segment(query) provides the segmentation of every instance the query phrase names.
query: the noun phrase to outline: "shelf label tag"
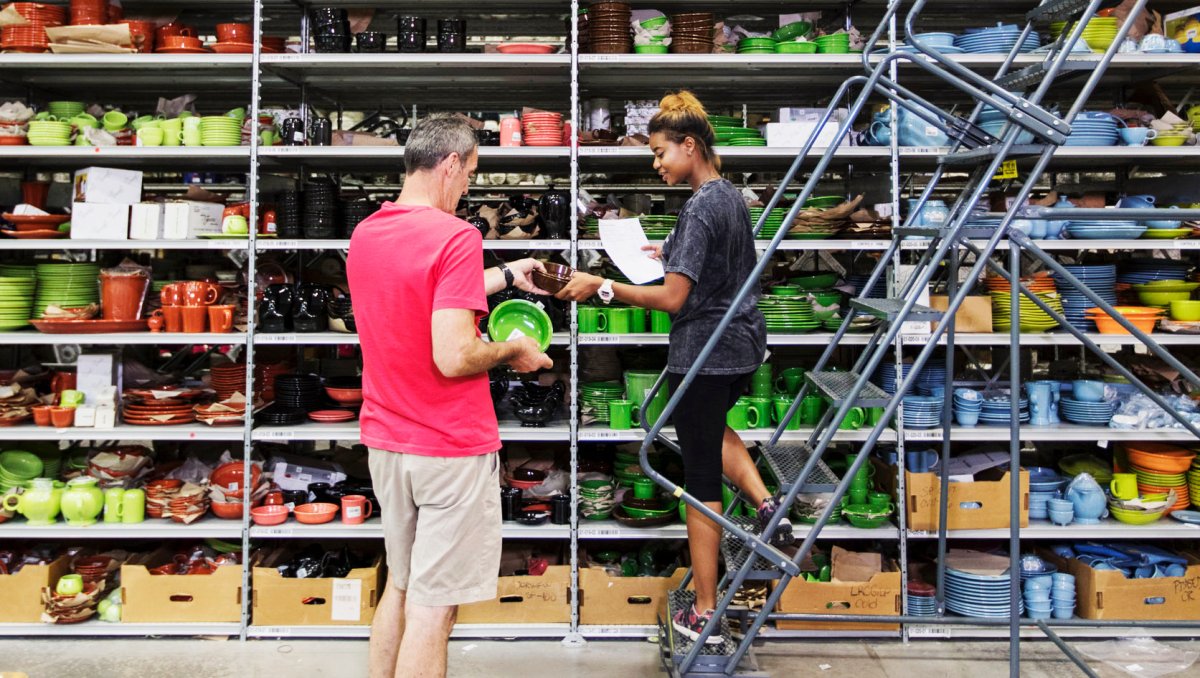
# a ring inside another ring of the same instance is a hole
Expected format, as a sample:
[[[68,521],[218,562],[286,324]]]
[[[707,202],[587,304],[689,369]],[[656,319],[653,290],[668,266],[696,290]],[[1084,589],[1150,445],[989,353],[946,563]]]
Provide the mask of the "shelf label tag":
[[[335,621],[359,621],[361,616],[362,588],[362,580],[354,579],[333,579],[331,597],[331,619]]]
[[[1200,249],[1200,239],[1195,240],[1183,239],[1177,239],[1172,241],[1175,249],[1186,250]]]
[[[263,333],[255,335],[255,341],[259,343],[293,343],[297,341],[296,335],[287,333]]]
[[[852,250],[870,250],[886,248],[886,243],[883,241],[877,241],[868,240],[864,241],[849,241],[847,244],[847,249]]]
[[[1007,180],[1019,178],[1019,174],[1016,160],[1005,160],[1002,164],[999,173],[993,176],[993,180]]]
[[[260,534],[264,537],[278,537],[289,538],[293,536],[294,532],[293,528],[283,527],[269,527],[267,528],[263,528]]]
[[[617,440],[626,438],[630,435],[631,431],[617,430],[597,430],[593,431],[585,431],[580,433],[580,438],[586,440]]]
[[[282,430],[274,430],[265,432],[265,438],[270,439],[290,439],[294,438],[294,431],[290,429],[284,429]]]
[[[621,532],[619,529],[613,528],[598,528],[594,529],[590,529],[582,536],[602,538],[605,537],[616,537],[620,536]]]
[[[905,429],[905,440],[929,441],[942,439],[942,431],[939,429],[917,430],[909,430]]]
[[[267,636],[287,637],[291,636],[291,630],[289,627],[277,626],[269,626],[265,627],[260,627],[257,631],[260,635]]]
[[[909,536],[913,538],[926,538],[932,535],[928,530],[909,530]]]
[[[301,247],[300,241],[296,240],[279,240],[275,241],[264,241],[266,242],[270,242],[270,249],[297,249]],[[265,242],[260,240],[256,242]]]
[[[909,625],[909,636],[915,638],[950,638],[950,627],[947,625]]]
[[[616,334],[596,333],[580,334],[579,341],[580,344],[618,344],[623,343],[623,335]]]
[[[908,334],[904,335],[901,335],[901,345],[923,345],[929,343],[931,339],[931,335],[919,334]]]

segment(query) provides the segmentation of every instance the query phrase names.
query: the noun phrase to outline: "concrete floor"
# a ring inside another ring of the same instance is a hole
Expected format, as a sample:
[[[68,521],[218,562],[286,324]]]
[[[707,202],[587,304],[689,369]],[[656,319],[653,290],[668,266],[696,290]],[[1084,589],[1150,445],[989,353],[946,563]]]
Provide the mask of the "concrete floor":
[[[176,678],[181,675],[208,678],[244,678],[266,676],[273,678],[343,678],[366,676],[366,641],[305,640],[282,642],[273,641],[185,640],[69,639],[61,640],[0,640],[0,678]],[[1006,643],[999,642],[975,643],[872,641],[770,642],[756,650],[762,669],[773,677],[872,678],[1003,678],[1008,676]],[[557,678],[648,678],[661,676],[654,644],[644,641],[595,641],[580,649],[567,649],[552,641],[469,641],[453,641],[449,654],[451,677],[550,676]],[[1023,643],[1022,678],[1074,678],[1083,674],[1048,642]],[[1093,661],[1092,668],[1105,678],[1127,675]],[[1200,650],[1200,642],[1169,640],[1168,645],[1189,650]],[[1194,666],[1181,676],[1200,676],[1200,666]]]

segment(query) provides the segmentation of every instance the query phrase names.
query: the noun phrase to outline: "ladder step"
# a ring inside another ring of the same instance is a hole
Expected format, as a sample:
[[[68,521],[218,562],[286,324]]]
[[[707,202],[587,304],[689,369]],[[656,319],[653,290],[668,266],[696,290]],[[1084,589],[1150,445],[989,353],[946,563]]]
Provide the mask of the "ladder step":
[[[995,83],[1008,90],[1023,90],[1040,82],[1048,71],[1047,63],[1039,62],[1000,77]]]
[[[854,372],[844,371],[811,371],[806,373],[806,379],[829,400],[838,406],[847,400],[850,393],[855,385],[862,377]],[[891,396],[874,384],[867,382],[854,400],[853,405],[863,407],[885,407],[891,400]]]
[[[675,589],[669,592],[667,599],[667,615],[666,623],[668,648],[673,656],[674,662],[677,666],[692,649],[695,642],[675,631],[672,622],[677,611],[687,609],[695,602],[695,591]],[[728,657],[732,656],[737,646],[733,639],[727,620],[723,618],[720,621],[720,632],[724,642],[717,644],[704,644],[696,664],[689,670],[702,673],[707,672],[704,668],[719,666],[722,672]]]
[[[975,165],[992,160],[999,153],[1001,148],[1000,144],[994,144],[964,151],[943,155],[938,159],[941,164],[949,166],[956,166]],[[1013,145],[1005,157],[1011,159],[1040,155],[1046,145],[1030,144],[1028,145]]]
[[[779,578],[782,573],[768,562],[763,559],[753,555],[752,551],[733,533],[723,530],[721,548],[728,572],[739,571],[750,557],[755,559],[747,580],[774,580]],[[753,519],[745,517],[732,517],[730,520],[746,531],[759,534],[757,522]]]
[[[1088,0],[1044,0],[1041,4],[1027,13],[1026,17],[1029,22],[1040,23],[1045,23],[1060,20],[1067,20],[1082,12],[1089,4]]]
[[[760,445],[761,452],[779,482],[781,491],[787,492],[798,480],[811,455],[811,448],[807,445],[765,445]],[[800,493],[827,493],[835,491],[840,478],[822,461],[818,461],[813,470],[803,482]]]
[[[943,317],[941,312],[926,306],[914,304],[906,315],[902,315],[903,308],[906,302],[902,299],[855,298],[850,300],[852,308],[873,316],[890,322],[905,321],[938,321]]]

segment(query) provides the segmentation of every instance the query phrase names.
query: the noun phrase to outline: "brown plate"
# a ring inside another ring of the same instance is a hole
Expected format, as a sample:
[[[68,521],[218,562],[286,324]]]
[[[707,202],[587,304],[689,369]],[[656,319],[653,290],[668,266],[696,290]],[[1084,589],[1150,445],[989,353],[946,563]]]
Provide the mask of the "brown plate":
[[[678,521],[678,513],[674,512],[660,517],[639,519],[633,518],[626,514],[621,506],[617,505],[612,512],[612,517],[620,523],[628,527],[654,527],[671,524]]]
[[[57,334],[87,334],[148,331],[147,320],[114,320],[92,319],[83,320],[71,319],[57,320],[42,319],[29,321],[35,328],[44,333]]]

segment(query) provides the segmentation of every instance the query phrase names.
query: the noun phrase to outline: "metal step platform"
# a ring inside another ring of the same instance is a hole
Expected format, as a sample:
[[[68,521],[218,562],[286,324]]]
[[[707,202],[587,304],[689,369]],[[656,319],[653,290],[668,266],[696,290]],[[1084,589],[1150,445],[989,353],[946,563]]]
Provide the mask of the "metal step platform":
[[[764,445],[760,446],[761,452],[778,481],[781,491],[788,492],[797,481],[811,455],[811,449],[806,445]],[[799,493],[828,493],[834,491],[840,479],[823,461],[819,461],[802,485]]]
[[[1001,145],[995,144],[973,149],[947,154],[939,158],[939,164],[956,167],[973,166],[989,162],[1000,154]],[[1043,152],[1046,146],[1035,144],[1014,144],[1005,155],[1006,158],[1013,159],[1038,156]]]
[[[669,662],[668,674],[680,678],[689,678],[693,676],[708,676],[725,674],[725,667],[737,647],[728,622],[722,617],[720,625],[723,642],[719,644],[705,644],[694,663],[684,672],[679,672],[678,667],[694,646],[694,642],[675,631],[671,621],[677,611],[691,606],[695,599],[695,591],[675,590],[668,593],[666,618],[661,626],[660,643],[664,651],[664,663]],[[759,671],[752,652],[748,652],[731,675],[740,678],[769,678],[767,674]]]
[[[855,385],[860,380],[860,375],[850,371],[811,371],[806,373],[806,379],[837,407],[847,400]],[[868,382],[860,391],[854,400],[853,405],[866,408],[873,407],[885,407],[891,400],[891,396],[876,385]]]
[[[1032,23],[1046,23],[1067,20],[1081,13],[1089,4],[1088,0],[1044,0],[1041,4],[1026,14],[1026,19]]]
[[[855,298],[850,301],[852,308],[864,313],[890,322],[894,322],[901,319],[901,314],[906,301],[903,299],[881,298]],[[942,312],[920,304],[914,304],[907,314],[902,317],[906,321],[939,321],[942,317]]]
[[[754,558],[751,573],[747,576],[747,580],[774,580],[779,578],[782,573],[765,560],[754,556],[751,550],[735,534],[724,530],[720,548],[726,564],[727,571],[733,572],[741,569],[749,558]],[[759,534],[759,530],[756,520],[745,517],[735,517],[730,519],[744,530],[751,533]]]

